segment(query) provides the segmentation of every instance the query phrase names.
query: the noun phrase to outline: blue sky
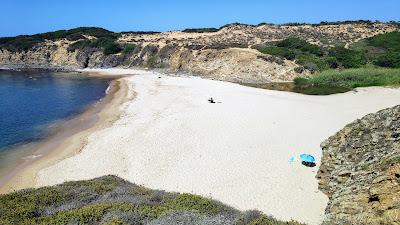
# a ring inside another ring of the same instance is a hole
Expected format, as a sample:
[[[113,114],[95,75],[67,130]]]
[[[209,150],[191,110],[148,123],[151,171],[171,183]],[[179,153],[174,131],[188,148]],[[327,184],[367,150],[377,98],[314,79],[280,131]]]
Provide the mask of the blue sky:
[[[364,19],[386,21],[393,20],[400,21],[400,0],[394,0],[268,0],[200,0],[196,1],[182,0],[153,0],[149,1],[139,0],[41,0],[1,0],[0,27],[0,36],[12,36],[22,34],[30,34],[77,27],[82,26],[98,26],[114,31],[132,31],[145,30],[164,31],[200,27],[219,27],[225,24],[235,22],[254,24],[262,22],[278,23],[295,22],[304,22],[317,23],[321,21],[330,21]]]

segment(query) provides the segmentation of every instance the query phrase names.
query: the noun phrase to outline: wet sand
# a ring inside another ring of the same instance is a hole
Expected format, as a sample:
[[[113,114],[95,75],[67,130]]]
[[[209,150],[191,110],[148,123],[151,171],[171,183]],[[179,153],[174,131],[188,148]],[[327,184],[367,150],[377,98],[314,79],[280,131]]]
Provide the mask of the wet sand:
[[[57,129],[54,134],[37,143],[33,143],[22,146],[25,150],[16,149],[16,153],[11,157],[21,157],[26,152],[30,153],[20,158],[16,164],[6,170],[0,178],[0,194],[35,186],[36,173],[41,169],[51,165],[59,161],[77,154],[85,144],[87,136],[92,132],[98,129],[102,129],[109,126],[118,119],[121,113],[118,108],[125,100],[127,90],[123,80],[122,76],[109,76],[116,79],[112,81],[107,89],[107,93],[105,97],[87,108],[84,112],[57,125]],[[85,75],[96,76],[101,76],[100,74],[88,73]],[[107,77],[106,75],[101,77]]]

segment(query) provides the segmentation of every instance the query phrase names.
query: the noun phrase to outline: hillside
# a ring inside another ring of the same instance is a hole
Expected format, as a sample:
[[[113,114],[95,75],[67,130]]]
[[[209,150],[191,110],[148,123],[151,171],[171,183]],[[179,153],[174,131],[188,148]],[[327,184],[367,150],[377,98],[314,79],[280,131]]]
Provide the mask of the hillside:
[[[217,29],[213,28],[197,29],[159,33],[155,32],[131,32],[115,33],[99,28],[78,28],[65,31],[59,31],[29,36],[20,36],[13,38],[0,38],[0,67],[15,68],[63,70],[71,70],[85,68],[133,67],[160,68],[172,72],[185,72],[213,79],[244,83],[261,83],[291,81],[300,75],[305,76],[322,69],[317,62],[311,61],[314,65],[309,63],[310,57],[301,60],[297,58],[283,57],[260,49],[291,37],[295,37],[319,48],[328,49],[339,45],[347,47],[361,40],[381,34],[398,31],[400,26],[396,23],[386,23],[362,21],[355,22],[323,23],[317,25],[305,24],[295,24],[279,25],[261,24],[256,26],[240,24],[230,24]]]
[[[164,191],[153,190],[132,184],[115,176],[106,176],[97,179],[86,181],[68,182],[57,186],[26,190],[0,196],[0,224],[122,224],[149,224],[153,225],[184,224],[218,224],[255,225],[259,224],[294,225],[301,224],[294,222],[280,222],[257,211],[250,211],[242,212],[216,201],[190,194],[169,193]]]

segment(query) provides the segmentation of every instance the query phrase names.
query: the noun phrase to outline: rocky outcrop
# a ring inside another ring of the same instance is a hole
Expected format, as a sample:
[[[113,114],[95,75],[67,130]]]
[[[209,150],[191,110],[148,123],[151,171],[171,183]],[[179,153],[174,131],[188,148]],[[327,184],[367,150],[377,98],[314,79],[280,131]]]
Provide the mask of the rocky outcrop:
[[[134,67],[151,68],[161,68],[174,73],[183,72],[208,78],[233,82],[254,83],[265,83],[273,81],[292,81],[299,73],[294,70],[298,65],[293,62],[270,56],[275,60],[269,60],[261,53],[253,49],[245,48],[212,49],[194,50],[173,44],[169,44],[162,47],[155,45],[138,45],[132,53],[126,54],[122,53],[110,55],[104,55],[102,51],[94,48],[77,49],[73,51],[68,51],[68,44],[62,45],[58,43],[48,43],[46,44],[41,44],[34,49],[26,52],[21,52],[13,53],[6,50],[0,51],[0,66],[5,67],[19,69],[72,70],[86,68]]]
[[[33,69],[72,70],[86,68],[132,67],[151,68],[162,68],[171,72],[183,72],[208,78],[234,82],[249,83],[260,83],[292,81],[298,75],[309,75],[310,71],[293,62],[260,53],[252,48],[294,36],[298,37],[321,46],[332,46],[339,43],[344,44],[349,44],[361,39],[383,33],[394,31],[399,29],[397,25],[389,23],[356,23],[352,24],[324,25],[300,25],[296,26],[268,25],[251,26],[238,24],[232,24],[211,32],[182,32],[178,31],[158,33],[147,32],[128,32],[115,35],[113,40],[124,46],[129,44],[137,47],[131,52],[123,52],[116,54],[104,55],[102,49],[92,47],[78,48],[72,46],[81,39],[73,40],[66,38],[59,40],[45,40],[27,51],[10,52],[9,50],[0,49],[0,67],[23,69]],[[105,31],[108,36],[116,33],[101,30],[103,36]],[[85,39],[95,39],[96,37],[86,35]]]
[[[383,110],[366,116],[350,124],[329,139],[322,143],[323,154],[322,161],[317,177],[320,179],[319,188],[328,195],[330,200],[326,210],[326,216],[325,224],[399,224],[400,218],[400,105],[393,108]]]

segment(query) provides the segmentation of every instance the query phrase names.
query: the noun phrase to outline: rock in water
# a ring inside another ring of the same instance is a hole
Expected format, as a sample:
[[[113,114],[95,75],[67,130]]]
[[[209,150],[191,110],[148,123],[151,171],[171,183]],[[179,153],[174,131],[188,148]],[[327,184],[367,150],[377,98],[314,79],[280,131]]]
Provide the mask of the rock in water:
[[[323,224],[399,224],[400,216],[400,105],[392,108],[383,110],[366,116],[348,125],[321,145],[323,152],[322,163],[318,172],[319,188],[330,198],[326,211],[326,218]]]

